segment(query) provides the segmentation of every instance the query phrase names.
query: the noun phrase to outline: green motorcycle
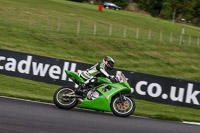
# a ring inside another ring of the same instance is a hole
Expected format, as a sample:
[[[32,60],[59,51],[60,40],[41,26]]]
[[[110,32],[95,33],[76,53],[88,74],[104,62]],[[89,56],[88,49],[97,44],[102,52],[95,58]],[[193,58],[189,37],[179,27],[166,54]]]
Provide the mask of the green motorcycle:
[[[134,113],[135,107],[135,103],[133,99],[130,94],[134,91],[133,90],[129,85],[125,77],[122,73],[117,75],[114,81],[112,81],[104,77],[98,77],[98,79],[96,86],[94,86],[94,84],[89,86],[89,88],[85,89],[83,94],[79,93],[76,88],[68,87],[62,87],[55,92],[54,97],[54,102],[57,107],[63,109],[70,109],[74,108],[77,104],[80,104],[80,107],[83,108],[92,109],[100,111],[106,111],[111,112],[111,111],[117,116],[125,117],[129,116]],[[69,71],[65,71],[69,78],[74,81],[77,85],[79,85],[84,82],[86,82],[77,73]],[[99,82],[101,84],[97,85]]]

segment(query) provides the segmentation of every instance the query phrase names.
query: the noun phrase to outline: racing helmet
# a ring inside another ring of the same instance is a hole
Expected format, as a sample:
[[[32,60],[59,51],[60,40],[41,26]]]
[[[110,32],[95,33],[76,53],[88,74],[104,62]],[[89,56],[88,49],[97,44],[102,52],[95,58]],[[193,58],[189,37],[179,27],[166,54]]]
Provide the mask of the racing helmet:
[[[107,56],[105,57],[104,57],[103,61],[107,67],[108,69],[112,70],[114,66],[114,61],[111,57]]]

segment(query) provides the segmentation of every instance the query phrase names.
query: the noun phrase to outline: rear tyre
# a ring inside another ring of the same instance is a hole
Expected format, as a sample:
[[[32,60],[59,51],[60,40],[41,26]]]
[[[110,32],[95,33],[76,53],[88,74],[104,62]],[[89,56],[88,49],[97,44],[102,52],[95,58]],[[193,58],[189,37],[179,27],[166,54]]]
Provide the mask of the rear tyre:
[[[75,95],[75,91],[71,89],[66,87],[63,87],[59,89],[54,93],[54,97],[53,99],[54,103],[58,108],[65,109],[71,109],[76,106],[78,102],[77,103],[77,99],[76,97],[72,97],[66,96],[70,94],[71,95]]]
[[[129,97],[126,97],[126,100],[124,100],[124,105],[122,105],[122,103],[120,99],[120,97],[116,97],[112,100],[111,105],[111,109],[114,115],[115,114],[116,116],[125,117],[130,116],[135,110],[135,103],[133,99]]]

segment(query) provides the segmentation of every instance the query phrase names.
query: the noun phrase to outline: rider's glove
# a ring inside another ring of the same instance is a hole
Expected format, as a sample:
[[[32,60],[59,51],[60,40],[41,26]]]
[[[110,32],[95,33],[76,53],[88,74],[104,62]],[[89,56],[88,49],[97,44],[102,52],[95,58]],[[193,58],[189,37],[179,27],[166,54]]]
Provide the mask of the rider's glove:
[[[112,82],[116,81],[114,76],[112,75],[108,77]]]
[[[107,78],[112,79],[115,77],[113,75],[108,75],[110,76]]]

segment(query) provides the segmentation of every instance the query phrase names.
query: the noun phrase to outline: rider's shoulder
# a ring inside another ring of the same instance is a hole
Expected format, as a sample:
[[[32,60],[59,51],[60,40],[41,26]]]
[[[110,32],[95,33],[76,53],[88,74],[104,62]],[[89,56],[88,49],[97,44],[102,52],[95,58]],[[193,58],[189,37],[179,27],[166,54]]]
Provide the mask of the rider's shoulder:
[[[105,63],[103,62],[99,62],[100,68],[105,69]]]
[[[104,63],[102,62],[97,62],[99,63],[95,64],[97,70],[104,69]]]

